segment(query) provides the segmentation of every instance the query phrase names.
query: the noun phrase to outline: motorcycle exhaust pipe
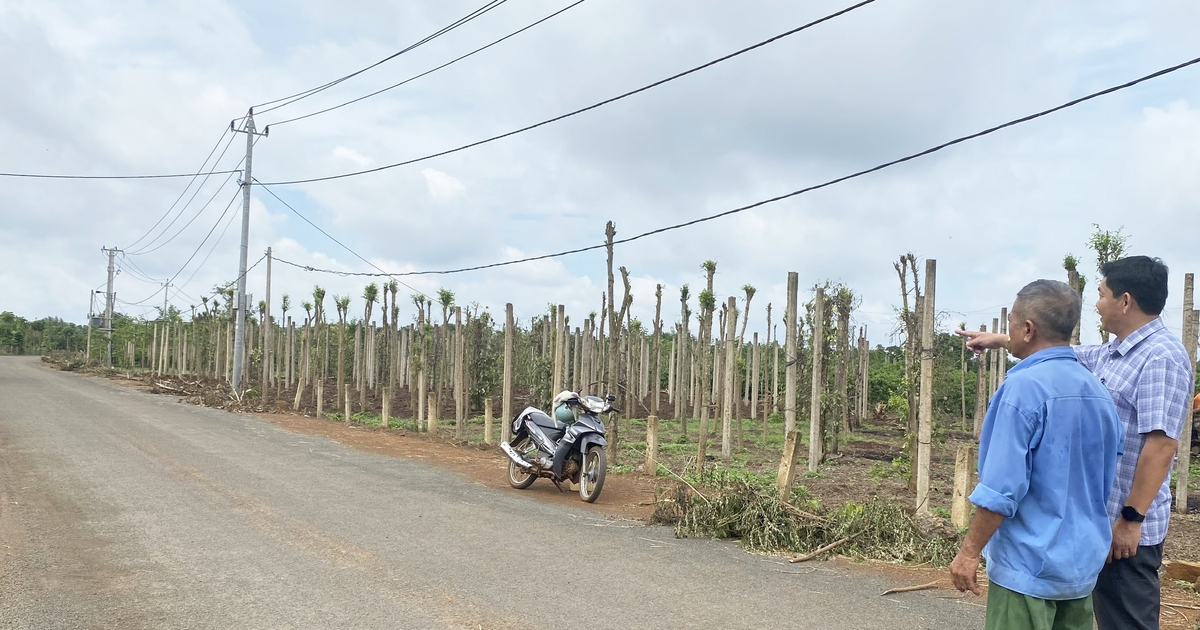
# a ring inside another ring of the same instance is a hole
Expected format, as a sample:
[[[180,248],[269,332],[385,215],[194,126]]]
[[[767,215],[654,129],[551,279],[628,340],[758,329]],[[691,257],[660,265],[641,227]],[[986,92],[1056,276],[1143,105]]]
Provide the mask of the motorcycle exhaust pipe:
[[[518,454],[507,442],[502,442],[500,445],[501,450],[517,465],[525,469],[532,469],[536,467]]]

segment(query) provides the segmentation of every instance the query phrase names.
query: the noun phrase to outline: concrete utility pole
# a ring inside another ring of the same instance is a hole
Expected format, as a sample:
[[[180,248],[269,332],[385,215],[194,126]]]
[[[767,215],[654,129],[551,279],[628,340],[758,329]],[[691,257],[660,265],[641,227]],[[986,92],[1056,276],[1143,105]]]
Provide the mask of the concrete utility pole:
[[[104,324],[107,340],[106,365],[112,366],[112,330],[113,314],[115,299],[114,287],[115,267],[115,256],[120,250],[113,248],[102,248],[102,251],[108,255],[107,279],[106,302]]]
[[[235,332],[233,363],[231,382],[232,390],[241,393],[241,381],[244,369],[245,347],[245,330],[247,307],[246,283],[249,231],[252,172],[252,154],[255,136],[268,134],[269,128],[261,134],[256,133],[253,117],[252,107],[247,114],[244,129],[235,129],[235,123],[231,121],[231,131],[246,134],[246,151],[244,172],[242,180],[243,202],[242,225],[237,286]]]
[[[272,248],[268,247],[266,253],[266,274],[265,305],[262,324],[262,372],[260,388],[264,393],[264,401],[270,375],[271,356],[273,349],[272,341],[273,337],[273,327],[271,323],[271,281],[272,259]]]

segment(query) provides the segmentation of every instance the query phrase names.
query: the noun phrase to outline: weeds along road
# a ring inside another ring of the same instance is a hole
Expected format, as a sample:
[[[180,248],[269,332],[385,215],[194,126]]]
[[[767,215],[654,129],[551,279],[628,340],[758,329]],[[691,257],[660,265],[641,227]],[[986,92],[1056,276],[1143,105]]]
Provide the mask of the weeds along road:
[[[879,597],[894,582],[822,567],[792,566],[742,552],[734,543],[674,539],[671,529],[602,519],[595,511],[541,504],[516,491],[496,491],[425,464],[354,451],[330,440],[286,431],[251,417],[185,405],[92,378],[45,369],[36,358],[0,358],[0,628],[733,628],[982,628],[982,608],[924,593]]]

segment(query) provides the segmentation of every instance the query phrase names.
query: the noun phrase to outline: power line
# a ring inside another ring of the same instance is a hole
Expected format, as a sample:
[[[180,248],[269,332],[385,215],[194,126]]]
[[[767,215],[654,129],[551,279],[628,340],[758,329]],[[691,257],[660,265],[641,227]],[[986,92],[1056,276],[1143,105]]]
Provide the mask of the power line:
[[[230,131],[223,128],[222,133],[195,175],[191,179],[177,198],[158,221],[140,237],[132,243],[126,246],[124,249],[131,249],[148,236],[169,216],[176,206],[181,200],[199,176],[204,173],[204,168],[220,146],[221,142]],[[232,137],[221,154],[222,158],[234,138]],[[213,169],[215,170],[217,164],[220,160],[220,156],[213,163]],[[211,171],[200,185],[202,186],[212,174]]]
[[[164,174],[150,175],[121,175],[117,176],[40,174],[5,172],[0,172],[0,177],[79,180],[135,180],[154,179],[187,178],[195,177],[195,173]],[[238,173],[235,171],[213,171],[208,175],[219,174]]]
[[[136,251],[130,252],[130,255],[142,255],[152,253],[164,247],[185,231],[212,203],[220,192],[229,182],[234,175],[230,174],[226,178],[203,205],[194,214],[190,220],[165,241],[152,248],[149,248],[162,237],[178,219],[182,217],[183,213],[199,193],[202,187],[197,187],[191,198],[184,205],[177,216],[165,227],[161,233]],[[240,169],[246,160],[244,154],[237,163],[236,168]],[[255,146],[260,138],[255,138],[254,142]],[[230,142],[231,144],[235,136],[231,136]],[[235,173],[243,172],[235,169]],[[222,151],[222,157],[226,151]],[[228,143],[226,149],[230,148]]]
[[[547,125],[593,110],[665,84],[757,49],[841,16],[872,3],[877,0],[864,0],[856,4],[803,25],[734,52],[644,86],[604,100],[594,104],[521,128],[454,148],[421,157],[364,170],[328,176],[266,183],[272,185],[290,185],[339,179],[377,172],[424,161],[458,152],[535,129]]]
[[[300,218],[332,241],[337,244],[360,260],[381,272],[382,276],[393,278],[396,274],[389,274],[379,267],[350,248],[315,224],[289,204],[277,195],[268,187],[258,182],[261,187]],[[396,281],[411,290],[419,292],[419,290],[401,281],[397,280]]]
[[[378,95],[404,85],[438,71],[494,46],[555,17],[584,2],[586,0],[578,0],[573,3],[522,28],[481,47],[419,74],[392,85],[340,104],[310,113],[270,124],[269,126],[278,126],[312,117],[332,111]]]
[[[278,103],[280,104],[263,110],[258,113],[266,113],[280,108],[318,93],[385,63],[397,57],[423,45],[479,17],[505,3],[508,0],[491,0],[486,4],[447,26],[395,53],[381,60],[349,74],[319,86],[282,98],[255,105],[252,109]]]
[[[228,213],[234,202],[241,193],[240,188],[230,200],[225,209],[201,242],[177,272],[168,280],[168,284],[173,283],[175,280],[191,262],[203,247],[206,242]],[[142,304],[155,296],[164,289],[160,289],[147,297],[131,304]]]
[[[152,253],[167,245],[185,231],[209,207],[219,194],[228,184],[234,175],[230,174],[226,178],[203,205],[197,209],[191,218],[173,234],[155,247],[155,243],[159,241],[182,215],[202,188],[198,187],[193,195],[181,209],[179,214],[153,239],[146,243],[138,250],[129,252],[129,255],[142,255]],[[239,168],[245,157],[238,164]]]
[[[718,213],[648,231],[627,238],[614,240],[614,245],[627,243],[651,236],[714,220],[801,195],[873,173],[938,152],[958,144],[989,135],[998,131],[1058,112],[1105,95],[1111,94],[1200,63],[1199,57],[1127,82],[1101,90],[1056,106],[991,127],[978,132],[963,136],[918,152],[818,184]],[[279,262],[309,271],[347,276],[372,276],[387,275],[392,276],[443,275],[474,271],[560,257],[605,248],[606,244],[593,245],[560,252],[489,264],[446,270],[415,271],[392,274],[378,274],[367,272],[345,272],[316,268],[276,258]]]

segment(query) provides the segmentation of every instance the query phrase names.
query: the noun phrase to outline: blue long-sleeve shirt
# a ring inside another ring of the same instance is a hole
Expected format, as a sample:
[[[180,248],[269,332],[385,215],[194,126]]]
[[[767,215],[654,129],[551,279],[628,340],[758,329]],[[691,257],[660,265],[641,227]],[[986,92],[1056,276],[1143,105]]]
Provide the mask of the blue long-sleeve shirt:
[[[979,482],[969,498],[973,504],[1007,517],[984,549],[989,580],[1014,591],[1043,599],[1064,600],[1086,597],[1092,591],[1111,544],[1111,524],[1105,504],[1113,484],[1124,435],[1117,412],[1107,389],[1078,362],[1071,347],[1053,347],[1036,352],[1012,368],[988,407],[980,439]]]

